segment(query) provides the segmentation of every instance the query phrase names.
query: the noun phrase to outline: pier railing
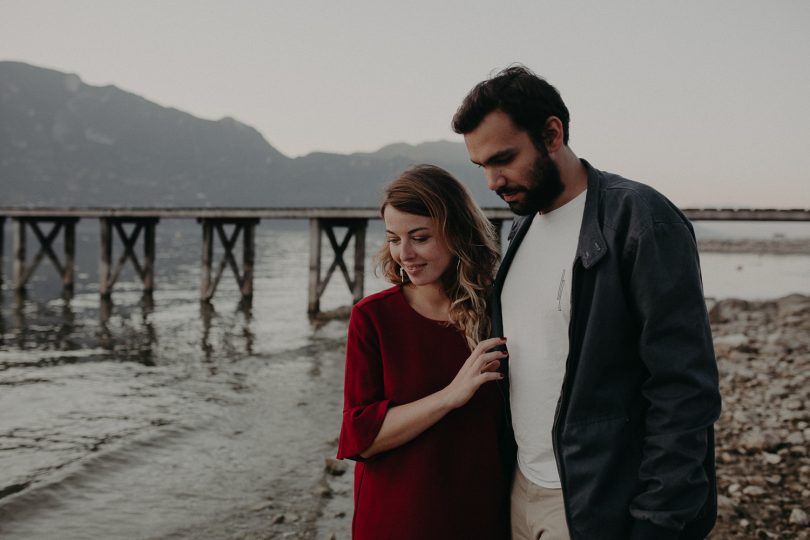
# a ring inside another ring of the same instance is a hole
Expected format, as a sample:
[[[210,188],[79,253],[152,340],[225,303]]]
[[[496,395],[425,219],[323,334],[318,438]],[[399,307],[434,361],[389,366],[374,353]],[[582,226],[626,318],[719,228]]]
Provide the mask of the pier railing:
[[[380,218],[378,209],[373,208],[45,208],[0,208],[0,269],[4,253],[4,227],[7,217],[13,221],[14,290],[23,291],[42,259],[47,258],[53,263],[61,277],[65,296],[72,295],[75,277],[75,226],[80,219],[98,219],[100,224],[99,267],[99,290],[102,297],[109,298],[124,266],[130,261],[141,281],[146,294],[155,288],[155,231],[160,219],[195,219],[202,227],[200,299],[207,302],[211,300],[227,266],[231,268],[243,299],[250,300],[253,293],[253,276],[255,260],[255,227],[264,219],[307,219],[310,223],[308,312],[314,315],[320,311],[320,298],[336,270],[340,270],[355,303],[364,296],[365,240],[368,220]],[[687,208],[682,211],[692,221],[810,221],[810,209],[716,208]],[[500,233],[503,222],[514,218],[508,208],[485,208],[484,212]],[[334,258],[324,273],[323,268],[323,237],[327,239]],[[29,230],[40,247],[29,261],[27,242]],[[224,254],[215,269],[213,258],[214,244],[221,243]],[[52,246],[59,235],[64,237],[64,252],[61,259]],[[124,250],[114,263],[112,256],[116,236],[120,241]],[[353,262],[348,266],[344,255],[353,240]],[[142,258],[136,253],[139,242],[143,247]],[[241,265],[237,255],[241,240]]]

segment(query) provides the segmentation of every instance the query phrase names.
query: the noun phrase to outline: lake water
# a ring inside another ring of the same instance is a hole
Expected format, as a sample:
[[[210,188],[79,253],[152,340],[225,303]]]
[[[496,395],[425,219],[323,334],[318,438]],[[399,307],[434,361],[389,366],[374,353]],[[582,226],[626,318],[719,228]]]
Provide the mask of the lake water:
[[[210,308],[198,301],[200,230],[193,222],[163,222],[158,226],[156,290],[151,298],[144,298],[129,269],[115,286],[111,305],[99,302],[96,278],[98,231],[91,219],[80,223],[77,241],[78,276],[76,293],[70,301],[61,300],[56,274],[46,259],[37,271],[26,298],[17,298],[10,286],[10,230],[7,234],[0,332],[0,536],[5,539],[164,538],[232,538],[265,528],[272,538],[297,531],[306,538],[347,537],[348,518],[340,513],[329,527],[314,528],[309,524],[334,518],[329,501],[318,491],[325,481],[323,458],[333,455],[340,421],[343,356],[346,320],[315,324],[306,315],[308,232],[304,223],[264,221],[258,228],[254,300],[249,308],[239,304],[235,280],[226,272]],[[706,296],[763,299],[794,293],[810,294],[810,255],[701,254]],[[703,236],[810,237],[810,224],[715,224],[697,229]],[[321,301],[323,310],[346,304],[351,297],[337,272]],[[368,235],[370,252],[382,245],[379,223],[374,223]],[[387,286],[370,274],[366,280],[366,294]]]

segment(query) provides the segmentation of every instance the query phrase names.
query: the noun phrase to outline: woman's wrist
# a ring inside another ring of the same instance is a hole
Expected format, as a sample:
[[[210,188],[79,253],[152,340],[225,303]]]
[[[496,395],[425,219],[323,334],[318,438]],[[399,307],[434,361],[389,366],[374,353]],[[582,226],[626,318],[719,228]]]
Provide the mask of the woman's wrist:
[[[458,399],[454,394],[452,384],[444,388],[438,392],[439,396],[438,395],[439,406],[442,411],[446,413],[461,407],[462,403],[458,403]]]

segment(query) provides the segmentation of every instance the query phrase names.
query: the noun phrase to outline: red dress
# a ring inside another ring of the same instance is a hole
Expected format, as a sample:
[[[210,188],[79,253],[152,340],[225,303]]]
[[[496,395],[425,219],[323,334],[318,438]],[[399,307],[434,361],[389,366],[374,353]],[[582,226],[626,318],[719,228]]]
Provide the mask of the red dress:
[[[388,408],[420,399],[445,387],[451,382],[470,353],[462,333],[437,321],[424,318],[410,306],[398,286],[365,298],[353,307],[349,327],[345,381],[345,403],[337,457],[358,460],[355,470],[353,540],[479,540],[509,539],[508,482],[498,442],[505,420],[501,395],[496,383],[485,383],[465,406],[450,413],[410,442],[365,460],[358,455],[370,446],[379,431]]]

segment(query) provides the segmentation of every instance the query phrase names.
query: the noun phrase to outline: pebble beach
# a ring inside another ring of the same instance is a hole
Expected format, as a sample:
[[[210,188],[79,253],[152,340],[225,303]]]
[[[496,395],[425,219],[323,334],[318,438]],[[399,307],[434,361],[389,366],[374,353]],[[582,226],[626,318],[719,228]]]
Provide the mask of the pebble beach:
[[[716,426],[719,519],[711,538],[810,539],[810,456],[807,451],[810,440],[810,384],[810,297],[793,295],[772,301],[752,302],[737,300],[725,300],[712,304],[710,312],[723,399],[723,412]]]

